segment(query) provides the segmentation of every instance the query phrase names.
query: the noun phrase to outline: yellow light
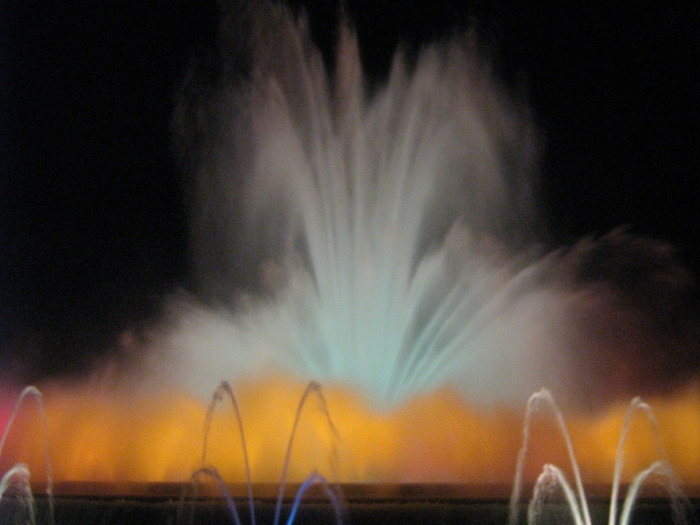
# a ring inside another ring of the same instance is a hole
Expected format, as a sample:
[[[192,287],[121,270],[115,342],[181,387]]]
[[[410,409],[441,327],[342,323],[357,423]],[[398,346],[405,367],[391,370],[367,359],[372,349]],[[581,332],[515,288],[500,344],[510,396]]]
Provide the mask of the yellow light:
[[[391,413],[373,411],[365,400],[345,389],[332,385],[322,391],[336,432],[334,434],[316,396],[310,396],[301,416],[291,458],[288,480],[301,482],[314,470],[340,482],[511,484],[522,437],[523,411],[502,409],[477,410],[448,388],[412,399]],[[56,481],[186,481],[201,462],[207,404],[178,391],[143,392],[101,389],[93,386],[73,387],[44,386],[44,394],[54,477]],[[242,416],[253,479],[257,482],[279,482],[297,407],[305,385],[287,378],[278,377],[236,386],[235,391]],[[661,444],[671,464],[686,485],[700,487],[700,388],[696,385],[676,395],[649,399],[658,420]],[[585,483],[611,483],[614,461],[627,404],[620,403],[597,415],[565,414]],[[234,412],[226,403],[215,411],[208,443],[207,463],[216,466],[225,481],[240,482],[246,478]],[[28,406],[21,410],[0,461],[3,472],[19,460],[28,464],[34,481],[45,478],[42,426],[37,408]],[[533,424],[530,450],[525,469],[525,480],[534,481],[546,461],[569,469],[562,438],[552,419],[544,415]],[[657,459],[650,425],[642,416],[634,418],[626,450],[624,481]]]

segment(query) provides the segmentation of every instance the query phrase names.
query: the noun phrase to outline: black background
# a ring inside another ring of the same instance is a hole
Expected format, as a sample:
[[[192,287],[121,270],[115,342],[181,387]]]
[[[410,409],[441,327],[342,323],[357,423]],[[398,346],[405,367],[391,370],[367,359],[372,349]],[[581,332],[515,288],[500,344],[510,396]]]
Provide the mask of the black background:
[[[48,373],[80,370],[113,347],[121,330],[144,323],[156,313],[164,293],[189,284],[186,204],[170,141],[170,122],[176,90],[192,53],[215,42],[218,6],[213,2],[176,0],[107,2],[2,2],[0,16],[0,362],[4,376],[19,375],[29,379]],[[429,2],[348,0],[346,4],[359,33],[364,60],[371,77],[380,79],[399,40],[414,48],[426,40],[447,36],[453,29],[477,25],[507,83],[527,93],[544,138],[541,208],[550,229],[542,234],[553,246],[628,224],[636,232],[667,240],[678,248],[680,257],[696,274],[700,271],[700,214],[695,186],[698,166],[697,71],[699,62],[700,9],[689,4],[604,2],[563,3],[498,1],[492,2]],[[339,10],[333,1],[306,1],[315,38],[330,51]]]

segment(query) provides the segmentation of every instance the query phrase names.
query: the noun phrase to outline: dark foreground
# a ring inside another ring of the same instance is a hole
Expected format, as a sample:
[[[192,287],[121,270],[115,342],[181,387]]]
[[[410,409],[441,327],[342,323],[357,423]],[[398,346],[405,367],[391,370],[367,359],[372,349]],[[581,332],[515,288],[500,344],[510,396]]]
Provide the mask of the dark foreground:
[[[213,502],[198,502],[190,509],[192,513],[178,515],[178,504],[170,502],[150,502],[129,500],[115,501],[101,501],[89,499],[58,500],[56,508],[56,524],[169,524],[185,523],[206,524],[229,524],[234,522],[224,504]],[[433,503],[352,503],[346,510],[342,523],[353,524],[398,524],[402,525],[423,524],[457,524],[506,525],[508,521],[508,502],[489,502]],[[673,520],[667,504],[644,502],[636,508],[631,523],[635,525],[646,525],[671,524]],[[300,507],[294,524],[335,524],[336,520],[333,509],[327,504],[306,504]],[[274,509],[272,504],[256,505],[256,522],[262,525],[272,524],[274,520]],[[552,508],[545,523],[573,523],[567,509],[559,506]],[[593,523],[607,523],[607,507],[602,505],[594,505],[591,509]],[[45,516],[45,507],[41,507],[37,517],[37,524],[47,523]],[[290,507],[283,507],[280,524],[287,523]],[[247,513],[241,511],[241,523],[246,525],[250,522]],[[525,523],[525,509],[522,508],[520,523]],[[0,523],[9,523],[4,517],[0,515]],[[700,509],[700,505],[696,504],[696,514]]]
[[[344,490],[345,494],[341,519],[345,524],[388,524],[411,525],[415,524],[506,525],[508,521],[508,499],[495,490],[496,497],[487,497],[479,490],[458,490],[453,487],[433,487],[428,489],[415,487],[401,492],[389,491]],[[183,499],[181,489],[177,495],[171,488],[165,490],[152,490],[146,494],[137,494],[116,490],[111,491],[97,490],[97,495],[70,493],[57,495],[54,501],[56,524],[151,524],[155,525],[198,524],[214,525],[235,523],[224,498],[211,495]],[[317,490],[307,496],[299,507],[294,520],[295,524],[333,525],[338,522],[334,506]],[[660,498],[640,500],[635,506],[630,524],[637,525],[674,524],[669,500]],[[258,525],[274,525],[276,489],[261,490],[263,496],[255,498],[255,518]],[[548,513],[541,523],[573,523],[568,507],[558,504],[548,506]],[[608,506],[606,500],[593,498],[590,504],[592,523],[607,523]],[[0,524],[22,522],[17,520],[17,506],[6,501],[0,509]],[[36,525],[48,524],[48,508],[46,496],[37,496]],[[250,525],[250,516],[246,499],[236,494],[235,501],[241,525]],[[292,512],[292,497],[296,489],[290,486],[280,514],[280,525],[286,524]],[[694,497],[690,501],[694,514],[690,520],[691,524],[700,523],[700,498]],[[520,523],[526,523],[526,505],[520,505]]]

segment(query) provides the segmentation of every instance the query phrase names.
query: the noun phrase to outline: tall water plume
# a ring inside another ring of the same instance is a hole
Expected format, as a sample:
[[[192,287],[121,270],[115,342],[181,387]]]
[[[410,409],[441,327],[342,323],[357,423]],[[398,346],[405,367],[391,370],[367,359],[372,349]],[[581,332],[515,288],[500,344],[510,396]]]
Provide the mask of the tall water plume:
[[[223,16],[219,49],[199,59],[186,83],[176,121],[186,171],[193,175],[192,240],[199,302],[186,299],[172,303],[178,325],[167,334],[167,350],[177,357],[170,363],[192,387],[206,395],[220,379],[234,380],[280,370],[307,380],[343,383],[364,391],[379,407],[395,404],[416,393],[449,383],[478,401],[521,401],[544,384],[563,399],[605,367],[597,364],[611,347],[644,348],[657,345],[656,321],[646,322],[654,305],[641,307],[616,276],[639,264],[646,289],[673,301],[689,279],[663,244],[636,239],[622,230],[543,257],[536,246],[535,179],[538,145],[526,111],[507,97],[469,34],[424,47],[412,60],[398,50],[385,83],[371,90],[363,74],[357,38],[347,23],[341,23],[334,64],[329,68],[311,39],[305,17],[297,18],[283,6],[258,1],[245,8],[237,3]],[[240,293],[240,274],[259,274],[259,287]],[[614,272],[595,273],[605,257],[618,262]]]

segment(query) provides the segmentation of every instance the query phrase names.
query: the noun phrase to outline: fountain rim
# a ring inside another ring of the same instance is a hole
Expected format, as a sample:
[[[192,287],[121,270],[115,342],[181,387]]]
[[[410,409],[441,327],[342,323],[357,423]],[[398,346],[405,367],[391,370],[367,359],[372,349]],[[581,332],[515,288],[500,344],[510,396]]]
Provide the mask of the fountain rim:
[[[431,503],[506,501],[511,497],[512,485],[499,483],[352,483],[337,483],[343,498],[346,503],[364,502],[381,503],[418,502]],[[54,484],[53,495],[60,498],[99,498],[103,499],[124,498],[159,500],[172,500],[182,497],[192,485],[187,482],[147,482],[125,481],[114,482],[92,481],[61,481]],[[253,482],[254,501],[267,502],[277,500],[279,483]],[[611,484],[586,484],[586,496],[592,500],[610,500]],[[327,496],[321,488],[313,485],[304,496],[304,502],[328,502]],[[204,484],[200,489],[198,499],[218,499],[224,497],[217,486]],[[247,485],[243,483],[226,483],[229,493],[236,499],[247,498]],[[700,501],[700,485],[684,486],[684,492],[690,500]],[[286,484],[284,501],[292,501],[301,484],[291,482]],[[33,492],[38,498],[46,495],[46,483],[33,483]],[[532,494],[532,484],[525,484],[521,493],[525,496]],[[662,494],[639,498],[652,501],[666,499]],[[622,484],[620,493],[625,494],[628,485]]]

